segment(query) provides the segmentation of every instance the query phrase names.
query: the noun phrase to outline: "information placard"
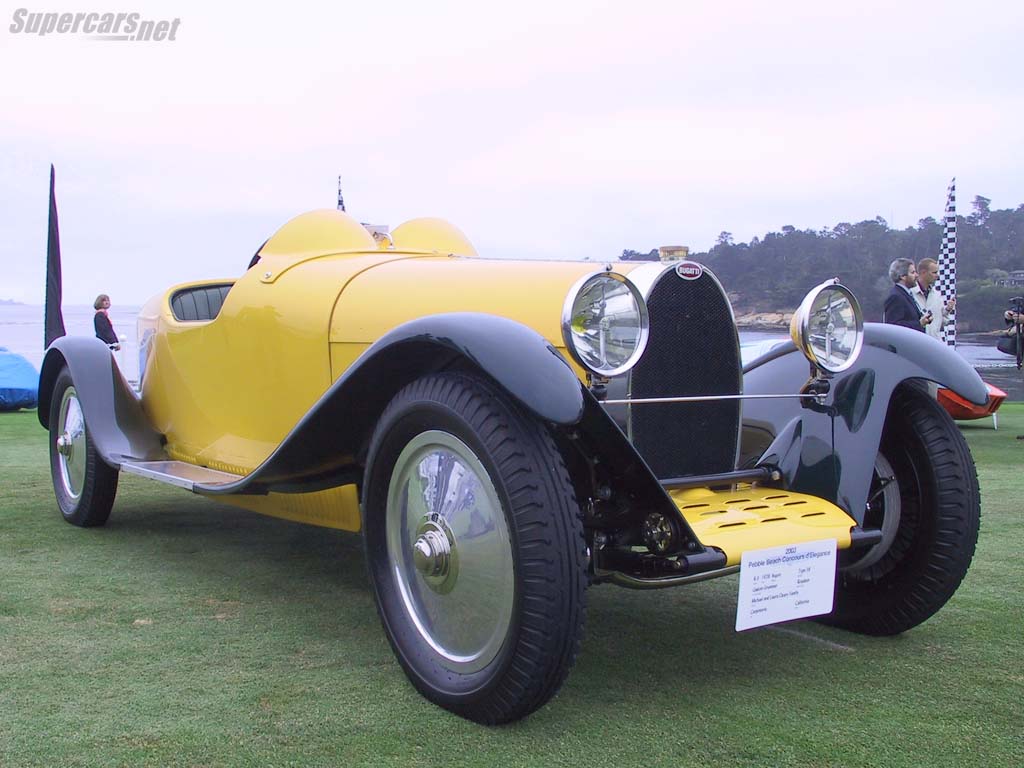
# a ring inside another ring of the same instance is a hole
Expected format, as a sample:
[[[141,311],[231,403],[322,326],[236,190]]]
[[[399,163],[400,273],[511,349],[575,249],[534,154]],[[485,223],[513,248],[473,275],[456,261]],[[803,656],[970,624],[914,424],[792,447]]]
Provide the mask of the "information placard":
[[[836,539],[830,539],[745,552],[741,559],[740,583],[735,630],[740,631],[770,624],[830,613],[833,606],[837,544]]]

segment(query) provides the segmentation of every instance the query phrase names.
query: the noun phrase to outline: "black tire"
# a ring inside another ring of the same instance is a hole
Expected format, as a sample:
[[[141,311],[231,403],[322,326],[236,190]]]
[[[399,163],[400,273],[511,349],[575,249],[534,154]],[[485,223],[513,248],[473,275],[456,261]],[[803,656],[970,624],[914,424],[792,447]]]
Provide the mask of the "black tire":
[[[65,366],[57,377],[50,403],[49,422],[49,448],[51,477],[59,509],[67,522],[80,527],[102,526],[107,522],[116,494],[118,482],[118,471],[105,463],[96,450],[84,419],[70,372]],[[62,441],[70,447],[60,447]]]
[[[396,656],[413,685],[431,701],[463,717],[486,725],[519,720],[544,704],[558,691],[574,662],[580,645],[585,615],[586,553],[580,513],[563,458],[544,424],[526,414],[489,383],[463,374],[440,374],[419,379],[398,393],[383,413],[371,441],[363,501],[367,559],[381,620]]]
[[[964,438],[945,410],[922,390],[905,385],[896,391],[889,408],[877,465],[891,467],[894,487],[876,494],[865,527],[883,527],[886,515],[899,517],[891,536],[838,573],[835,610],[824,622],[867,635],[894,635],[919,625],[937,612],[953,595],[966,574],[974,553],[980,525],[980,495],[974,462]],[[876,475],[875,487],[885,480]]]

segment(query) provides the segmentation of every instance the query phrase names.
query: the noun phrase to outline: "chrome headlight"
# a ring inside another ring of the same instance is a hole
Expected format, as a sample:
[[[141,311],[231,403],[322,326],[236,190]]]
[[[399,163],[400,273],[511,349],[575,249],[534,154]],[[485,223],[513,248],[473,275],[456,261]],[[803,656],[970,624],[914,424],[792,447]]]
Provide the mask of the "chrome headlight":
[[[643,354],[649,334],[649,320],[646,304],[635,286],[624,276],[611,272],[601,272],[582,277],[570,290],[563,306],[562,321],[563,338],[572,357],[587,370],[602,377],[613,377],[626,372],[633,367]]]
[[[790,329],[793,342],[815,366],[829,373],[838,373],[846,370],[854,364],[860,352],[863,341],[863,317],[858,301],[851,291],[838,283],[838,278],[821,284],[809,292],[792,318]]]

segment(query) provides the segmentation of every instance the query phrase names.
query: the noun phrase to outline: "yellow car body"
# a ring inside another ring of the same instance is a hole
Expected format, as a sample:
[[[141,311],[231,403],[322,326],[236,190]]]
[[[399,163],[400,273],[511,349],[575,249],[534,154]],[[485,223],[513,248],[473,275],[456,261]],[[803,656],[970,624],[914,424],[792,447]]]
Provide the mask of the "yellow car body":
[[[528,272],[517,262],[481,259],[464,235],[446,221],[419,218],[398,227],[380,247],[364,227],[342,212],[326,209],[303,214],[286,224],[261,249],[261,262],[239,278],[178,284],[152,298],[141,310],[138,322],[139,339],[151,334],[142,381],[142,403],[153,425],[167,440],[167,453],[175,460],[245,476],[263,462],[331,384],[388,330],[415,318],[457,308],[507,316],[532,327],[564,352],[560,329],[561,304],[571,284],[598,266],[587,262],[531,262]],[[306,494],[226,495],[221,500],[265,514],[321,526],[358,531],[362,521],[353,485]],[[200,286],[233,284],[216,319],[199,323],[176,320],[170,308],[170,296]],[[395,294],[405,297],[400,303],[388,303]],[[566,356],[582,378],[584,372]]]
[[[382,235],[342,212],[321,209],[295,217],[270,238],[241,277],[177,284],[148,301],[139,315],[140,383],[133,393],[101,341],[60,338],[48,350],[40,378],[40,422],[50,430],[51,469],[59,508],[70,523],[87,526],[106,522],[121,472],[143,475],[258,512],[304,523],[366,533],[368,563],[384,627],[409,680],[431,700],[471,719],[493,724],[523,717],[549,699],[569,670],[579,644],[586,584],[606,582],[642,589],[681,585],[738,572],[745,558],[782,548],[794,558],[827,541],[838,575],[833,622],[857,631],[891,635],[926,620],[951,596],[970,563],[977,534],[977,482],[968,450],[946,415],[913,382],[938,381],[976,403],[987,396],[979,378],[963,361],[906,329],[863,324],[854,297],[830,281],[811,291],[794,319],[794,341],[744,364],[730,306],[715,276],[696,263],[499,260],[481,257],[461,231],[440,219],[414,219]]]
[[[535,330],[563,355],[582,380],[586,374],[567,352],[561,329],[562,302],[573,283],[605,265],[566,261],[515,261],[482,259],[461,232],[441,220],[415,220],[399,227],[379,246],[364,228],[343,212],[325,209],[298,216],[283,227],[260,249],[261,261],[236,280],[214,280],[177,285],[147,302],[139,316],[139,337],[150,335],[142,376],[142,403],[155,429],[166,437],[167,455],[176,460],[237,475],[248,475],[266,459],[322,395],[378,339],[405,322],[455,309],[509,317]],[[689,522],[699,527],[701,540],[727,551],[727,565],[737,565],[744,551],[831,537],[845,550],[855,521],[829,501],[809,496],[800,513],[814,512],[813,519],[786,515],[783,506],[746,503],[727,505],[729,493],[718,499],[727,510],[711,520],[696,513]],[[304,494],[224,495],[220,500],[262,513],[316,525],[358,531],[362,525],[358,497],[352,484]],[[171,310],[171,296],[190,289],[231,283],[232,287],[215,319],[198,322],[178,321]],[[640,263],[615,262],[615,271],[626,276]],[[783,524],[757,525],[764,517]],[[688,508],[684,498],[678,504],[682,517]],[[764,515],[744,507],[765,509]]]

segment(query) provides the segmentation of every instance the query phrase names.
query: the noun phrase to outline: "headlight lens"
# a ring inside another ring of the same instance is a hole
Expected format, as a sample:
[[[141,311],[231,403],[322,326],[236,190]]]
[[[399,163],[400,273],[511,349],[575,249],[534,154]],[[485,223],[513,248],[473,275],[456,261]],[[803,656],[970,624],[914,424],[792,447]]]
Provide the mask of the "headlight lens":
[[[813,364],[830,373],[838,373],[846,370],[854,364],[860,352],[863,340],[863,316],[858,302],[852,292],[834,279],[821,284],[808,293],[791,321],[791,335],[795,344]]]
[[[648,339],[649,323],[646,304],[634,285],[623,276],[613,272],[602,272],[586,276],[577,282],[569,292],[563,308],[562,321],[563,338],[570,353],[579,364],[591,372],[604,377],[617,376],[630,370],[643,354]]]

